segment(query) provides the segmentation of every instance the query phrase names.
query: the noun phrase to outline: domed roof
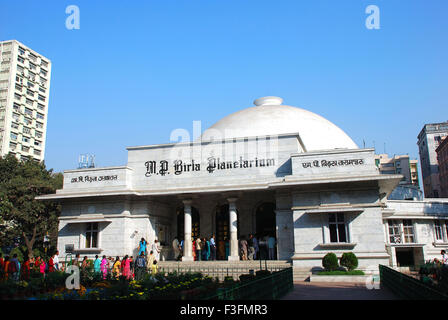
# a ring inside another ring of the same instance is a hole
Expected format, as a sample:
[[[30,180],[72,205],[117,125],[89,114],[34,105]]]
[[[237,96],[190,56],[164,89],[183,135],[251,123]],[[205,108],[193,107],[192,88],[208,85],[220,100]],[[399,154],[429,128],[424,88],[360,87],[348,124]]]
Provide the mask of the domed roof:
[[[201,141],[219,138],[238,138],[273,135],[294,134],[298,135],[307,151],[334,149],[340,148],[355,149],[359,148],[346,133],[334,124],[326,119],[310,111],[292,106],[282,105],[283,99],[278,97],[265,97],[254,100],[255,106],[238,111],[225,117],[213,125],[202,134]]]

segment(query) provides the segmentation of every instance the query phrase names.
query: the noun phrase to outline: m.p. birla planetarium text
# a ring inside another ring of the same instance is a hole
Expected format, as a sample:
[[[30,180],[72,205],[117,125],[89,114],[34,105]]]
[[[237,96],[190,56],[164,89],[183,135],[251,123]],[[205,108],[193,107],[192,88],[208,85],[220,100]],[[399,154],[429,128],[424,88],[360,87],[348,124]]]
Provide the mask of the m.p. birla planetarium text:
[[[275,166],[275,159],[261,158],[263,159],[256,158],[249,160],[244,159],[241,157],[235,161],[223,161],[219,158],[209,157],[205,165],[203,166],[195,160],[186,161],[182,160],[175,160],[171,163],[167,160],[158,160],[160,161],[151,160],[145,162],[146,171],[145,176],[149,177],[153,175],[159,175],[164,176],[173,172],[176,176],[186,172],[196,172],[205,170],[210,174],[221,170],[238,169]]]

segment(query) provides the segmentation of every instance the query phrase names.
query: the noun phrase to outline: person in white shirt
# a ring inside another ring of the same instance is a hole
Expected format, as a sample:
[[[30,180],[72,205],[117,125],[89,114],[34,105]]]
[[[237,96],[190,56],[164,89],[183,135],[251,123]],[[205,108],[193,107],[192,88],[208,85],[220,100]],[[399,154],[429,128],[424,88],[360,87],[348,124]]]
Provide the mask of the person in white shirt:
[[[447,265],[448,265],[448,255],[447,255],[445,250],[441,250],[442,260],[442,264]]]
[[[154,254],[155,260],[158,261],[159,261],[160,257],[160,251],[161,251],[157,238],[152,245],[152,250]]]
[[[60,270],[59,265],[59,261],[58,254],[59,256],[59,251],[56,251],[53,258],[53,261],[55,269],[59,271]]]

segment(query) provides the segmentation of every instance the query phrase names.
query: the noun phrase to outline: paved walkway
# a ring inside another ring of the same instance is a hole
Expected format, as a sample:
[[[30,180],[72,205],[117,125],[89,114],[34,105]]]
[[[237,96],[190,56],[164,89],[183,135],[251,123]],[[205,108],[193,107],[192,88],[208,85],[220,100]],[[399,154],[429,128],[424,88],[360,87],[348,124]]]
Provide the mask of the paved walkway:
[[[332,283],[324,282],[294,282],[294,290],[281,299],[284,300],[396,300],[398,298],[386,288],[376,289],[372,289],[370,290],[366,288],[365,284],[336,282]]]

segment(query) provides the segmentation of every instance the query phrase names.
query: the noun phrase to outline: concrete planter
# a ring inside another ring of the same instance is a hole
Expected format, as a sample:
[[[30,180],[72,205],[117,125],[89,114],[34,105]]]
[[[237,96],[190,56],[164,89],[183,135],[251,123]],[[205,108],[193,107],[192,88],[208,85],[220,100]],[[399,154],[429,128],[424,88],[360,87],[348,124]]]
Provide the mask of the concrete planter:
[[[357,283],[365,283],[367,279],[371,279],[372,275],[311,275],[310,278],[310,282],[338,282]]]

